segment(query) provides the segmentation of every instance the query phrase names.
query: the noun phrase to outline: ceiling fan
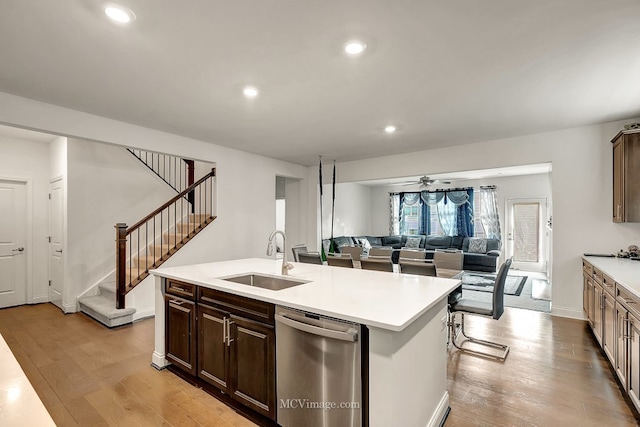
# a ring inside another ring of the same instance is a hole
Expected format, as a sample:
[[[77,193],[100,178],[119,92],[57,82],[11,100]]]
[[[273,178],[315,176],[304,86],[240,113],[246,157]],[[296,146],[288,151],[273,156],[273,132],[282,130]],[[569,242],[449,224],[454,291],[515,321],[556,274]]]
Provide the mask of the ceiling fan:
[[[414,181],[407,181],[401,184],[404,185],[414,185],[419,184],[421,188],[429,188],[432,184],[436,183],[445,184],[450,184],[453,182],[450,180],[432,179],[425,175],[425,176],[420,177],[418,180]]]

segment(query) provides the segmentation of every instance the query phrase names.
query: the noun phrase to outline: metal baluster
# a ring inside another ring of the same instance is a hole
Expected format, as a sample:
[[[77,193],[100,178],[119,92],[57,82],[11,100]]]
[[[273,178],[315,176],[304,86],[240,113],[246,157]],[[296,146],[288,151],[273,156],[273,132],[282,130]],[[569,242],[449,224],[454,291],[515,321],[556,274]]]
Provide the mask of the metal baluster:
[[[137,269],[137,278],[141,277],[140,276],[140,261],[139,263],[140,255],[140,229],[138,226],[137,233],[137,251],[136,256],[138,256]]]

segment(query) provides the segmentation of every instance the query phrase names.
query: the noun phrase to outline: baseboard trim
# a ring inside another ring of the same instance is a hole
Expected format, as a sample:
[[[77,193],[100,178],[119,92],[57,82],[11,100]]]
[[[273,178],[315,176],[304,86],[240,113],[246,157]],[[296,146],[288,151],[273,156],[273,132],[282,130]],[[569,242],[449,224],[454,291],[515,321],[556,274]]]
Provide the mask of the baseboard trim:
[[[564,307],[557,307],[553,306],[551,312],[552,316],[562,317],[580,320],[586,320],[583,310],[577,310],[572,308]]]
[[[448,415],[449,411],[449,395],[447,391],[445,391],[435,411],[432,416],[427,425],[429,427],[438,427],[443,425],[445,420]]]
[[[33,297],[28,303],[29,304],[37,304],[49,302],[49,298],[48,295],[44,295],[44,296]]]
[[[151,307],[152,308],[140,309],[136,309],[136,311],[133,315],[133,321],[135,321],[155,316],[155,308]]]
[[[154,351],[152,355],[152,361],[151,366],[158,370],[161,370],[165,368],[170,364],[166,359],[164,354],[160,354]]]
[[[63,303],[62,305],[62,309],[65,314],[78,312],[79,310],[77,304],[67,304]]]

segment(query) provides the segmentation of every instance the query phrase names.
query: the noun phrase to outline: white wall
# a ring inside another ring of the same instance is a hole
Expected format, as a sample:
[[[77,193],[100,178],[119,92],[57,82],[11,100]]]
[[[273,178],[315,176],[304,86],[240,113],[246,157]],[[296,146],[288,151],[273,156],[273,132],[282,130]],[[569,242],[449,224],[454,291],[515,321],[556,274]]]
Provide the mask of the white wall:
[[[371,228],[371,187],[355,183],[341,183],[336,185],[334,230],[333,237],[342,236],[358,236],[370,234]],[[331,237],[332,203],[332,185],[323,185],[323,235],[325,239]]]
[[[301,206],[306,206],[306,192],[310,184],[305,183],[308,173],[306,167],[200,141],[142,127],[0,92],[0,123],[83,139],[106,142],[112,144],[162,152],[215,163],[217,174],[216,182],[217,214],[218,218],[184,248],[170,259],[167,266],[246,257],[264,257],[267,239],[275,224],[275,175],[303,179],[300,185],[300,196]],[[85,265],[85,261],[79,258],[73,261],[76,271],[70,269],[69,274],[75,278],[68,297],[92,284],[77,279],[86,275],[93,277],[95,271]],[[306,234],[308,212],[303,208],[299,214],[302,234]],[[79,198],[70,194],[78,190],[69,188],[69,197]],[[108,234],[109,244],[113,244],[113,235]],[[77,225],[69,221],[69,230]],[[77,257],[87,256],[76,250]],[[84,174],[90,172],[85,168]],[[109,222],[108,227],[114,226]]]
[[[27,270],[28,268],[27,280],[26,299],[28,303],[48,302],[48,213],[49,147],[48,143],[32,141],[10,137],[0,135],[0,179],[11,179],[28,182],[28,208],[32,217],[26,244]]]
[[[67,212],[68,225],[66,261],[69,275],[66,279],[63,300],[64,307],[75,306],[75,298],[81,293],[115,269],[115,224],[120,222],[132,225],[175,195],[175,191],[159,179],[122,147],[71,138],[68,139]]]
[[[615,252],[620,249],[640,242],[640,223],[616,224],[612,223],[612,150],[610,141],[623,126],[635,120],[575,128],[559,131],[431,150],[415,153],[382,157],[339,164],[339,182],[354,182],[384,178],[391,178],[472,170],[552,162],[551,191],[553,198],[553,277],[552,314],[582,318],[582,295],[581,256],[584,252]],[[317,211],[317,203],[313,204],[314,197],[310,197],[309,216]],[[317,174],[317,168],[309,167],[308,177]]]

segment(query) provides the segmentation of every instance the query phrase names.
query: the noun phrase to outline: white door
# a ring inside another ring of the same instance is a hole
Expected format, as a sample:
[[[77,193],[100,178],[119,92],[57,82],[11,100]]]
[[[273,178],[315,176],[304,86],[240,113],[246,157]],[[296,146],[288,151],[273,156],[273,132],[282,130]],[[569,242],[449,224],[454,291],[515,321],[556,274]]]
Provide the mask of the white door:
[[[7,307],[26,304],[27,270],[26,253],[27,249],[26,243],[27,217],[27,198],[26,183],[0,180],[0,307]]]
[[[547,261],[546,247],[547,235],[544,223],[546,217],[547,205],[546,199],[508,199],[507,204],[507,221],[506,226],[507,234],[506,257],[513,257],[512,268],[530,271],[546,271]]]
[[[50,288],[49,297],[51,302],[62,309],[62,297],[64,284],[63,281],[63,236],[64,238],[63,229],[63,181],[60,179],[50,183],[49,193],[50,195],[50,241],[49,248],[50,270]]]

